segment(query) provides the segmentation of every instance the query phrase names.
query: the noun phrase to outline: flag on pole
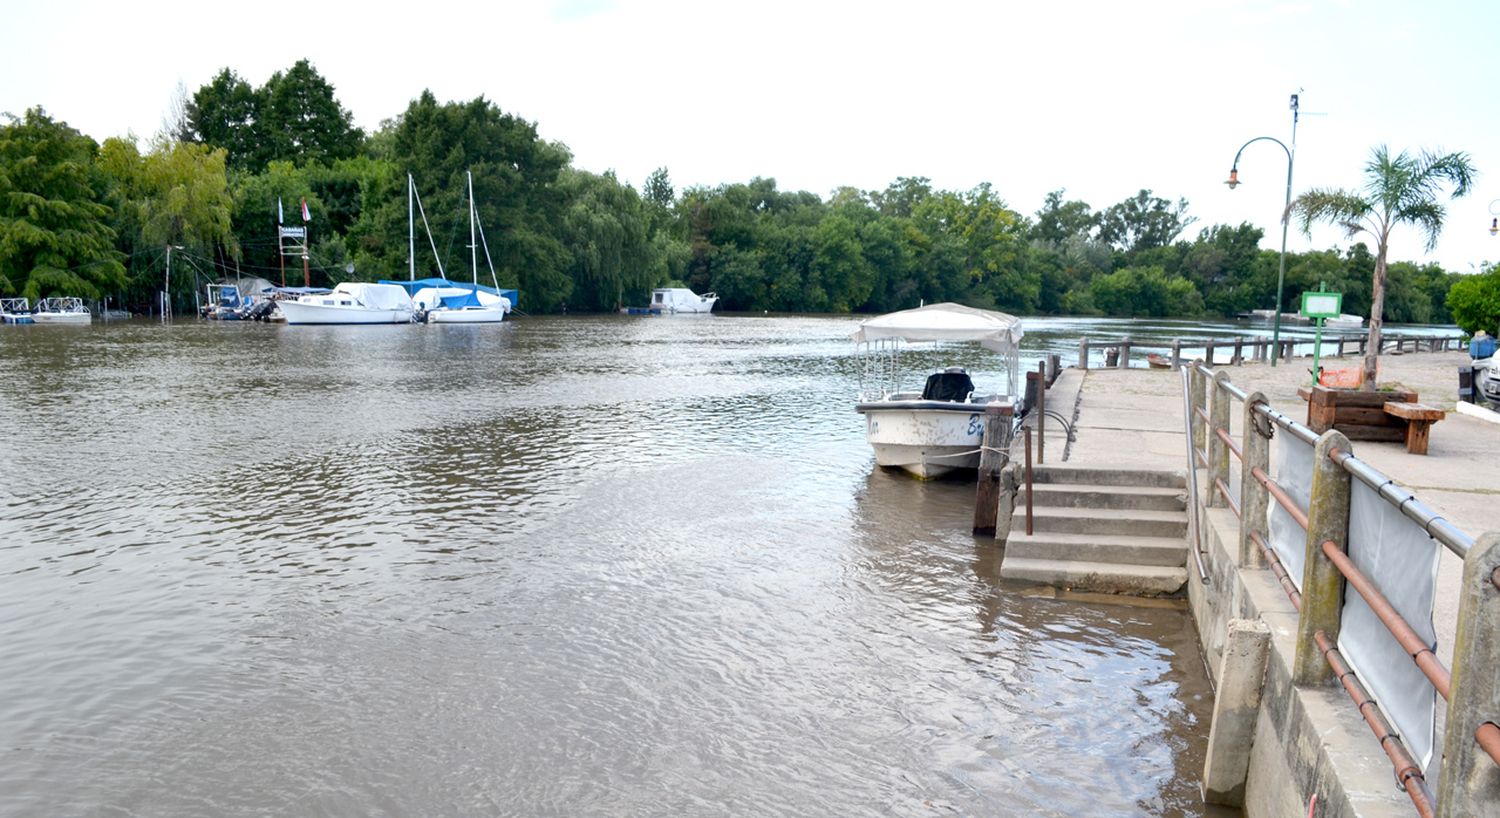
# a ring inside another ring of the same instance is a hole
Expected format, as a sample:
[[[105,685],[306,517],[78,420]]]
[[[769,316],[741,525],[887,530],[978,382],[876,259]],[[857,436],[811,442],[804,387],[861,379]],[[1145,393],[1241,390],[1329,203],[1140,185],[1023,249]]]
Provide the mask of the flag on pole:
[[[282,224],[284,221],[284,216],[283,212],[282,201],[280,197],[278,197],[278,224]]]
[[[301,200],[302,217],[305,223],[310,221],[310,215],[305,197],[304,196]]]

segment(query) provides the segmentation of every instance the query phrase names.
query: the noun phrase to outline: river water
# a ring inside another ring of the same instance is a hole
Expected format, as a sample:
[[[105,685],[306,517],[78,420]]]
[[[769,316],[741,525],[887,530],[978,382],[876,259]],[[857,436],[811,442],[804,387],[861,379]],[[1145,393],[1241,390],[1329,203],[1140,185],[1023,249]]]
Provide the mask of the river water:
[[[0,816],[392,815],[1205,816],[1197,791],[1212,701],[1190,618],[1179,609],[1052,600],[1000,582],[998,548],[971,536],[972,483],[915,481],[875,468],[852,404],[860,376],[847,318],[719,316],[695,319],[600,317],[525,318],[499,326],[303,327],[138,320],[82,327],[0,327]],[[1027,352],[1076,349],[1077,321],[1036,321]]]

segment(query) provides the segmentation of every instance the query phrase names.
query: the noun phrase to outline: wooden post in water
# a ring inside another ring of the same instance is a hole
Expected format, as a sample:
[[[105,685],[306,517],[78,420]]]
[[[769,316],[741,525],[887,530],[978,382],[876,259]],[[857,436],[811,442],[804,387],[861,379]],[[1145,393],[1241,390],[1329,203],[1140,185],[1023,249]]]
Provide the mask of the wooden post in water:
[[[1080,338],[1079,346],[1078,367],[1084,370],[1089,370],[1089,340],[1086,336]]]
[[[1171,348],[1171,367],[1174,371],[1178,370],[1182,366],[1181,351],[1181,339],[1174,339]]]
[[[978,474],[973,530],[974,535],[995,536],[1002,497],[1001,472],[1006,464],[1012,409],[1008,406],[992,404],[985,408],[983,439]]]
[[[1119,346],[1120,354],[1118,366],[1122,368],[1129,368],[1129,363],[1132,343],[1132,338],[1126,337],[1121,342]]]

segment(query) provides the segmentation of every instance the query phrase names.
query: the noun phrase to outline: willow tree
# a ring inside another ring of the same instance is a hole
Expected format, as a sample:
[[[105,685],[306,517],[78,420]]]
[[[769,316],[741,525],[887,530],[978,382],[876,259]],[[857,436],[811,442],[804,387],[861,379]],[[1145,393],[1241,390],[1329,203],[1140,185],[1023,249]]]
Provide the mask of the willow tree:
[[[1414,157],[1405,150],[1392,158],[1386,145],[1376,147],[1365,167],[1365,182],[1359,190],[1313,189],[1299,196],[1291,207],[1300,216],[1302,231],[1309,233],[1312,222],[1327,222],[1342,228],[1350,239],[1365,232],[1375,240],[1377,252],[1372,284],[1367,348],[1364,363],[1363,389],[1374,390],[1382,332],[1389,239],[1395,226],[1406,223],[1422,232],[1426,240],[1425,250],[1430,252],[1436,245],[1447,212],[1439,200],[1443,187],[1452,185],[1451,199],[1468,194],[1475,174],[1467,153],[1458,152],[1442,154],[1425,151]]]

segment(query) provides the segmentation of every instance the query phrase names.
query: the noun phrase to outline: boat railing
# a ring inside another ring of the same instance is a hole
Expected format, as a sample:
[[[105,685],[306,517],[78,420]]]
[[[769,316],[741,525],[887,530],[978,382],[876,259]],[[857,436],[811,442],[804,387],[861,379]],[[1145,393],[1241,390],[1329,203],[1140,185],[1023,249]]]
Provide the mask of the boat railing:
[[[18,314],[29,313],[31,310],[29,300],[23,297],[17,297],[15,298],[0,298],[0,313],[11,314]]]
[[[1496,780],[1500,759],[1500,681],[1493,668],[1500,659],[1500,534],[1487,534],[1476,541],[1383,473],[1356,457],[1347,438],[1335,429],[1321,434],[1272,408],[1263,393],[1248,393],[1229,381],[1229,371],[1196,361],[1188,366],[1184,385],[1190,471],[1202,469],[1207,479],[1201,497],[1195,489],[1191,517],[1198,518],[1197,504],[1228,509],[1238,520],[1238,547],[1227,549],[1237,569],[1269,569],[1298,615],[1293,683],[1313,686],[1337,681],[1353,700],[1393,764],[1397,782],[1422,815],[1470,815],[1492,807],[1484,781]],[[1419,583],[1430,581],[1441,553],[1409,551],[1424,535],[1431,549],[1445,549],[1465,561],[1451,671],[1422,632],[1431,632],[1431,599]],[[1433,717],[1425,715],[1408,679],[1421,678],[1448,703],[1442,745],[1432,749],[1444,759],[1436,797],[1410,744],[1430,734]],[[1193,543],[1201,579],[1217,573],[1202,564],[1211,556]],[[1273,470],[1271,440],[1280,432],[1277,467]],[[1408,620],[1397,605],[1427,620]],[[1384,628],[1384,637],[1359,636]],[[1353,667],[1374,669],[1363,677]]]

